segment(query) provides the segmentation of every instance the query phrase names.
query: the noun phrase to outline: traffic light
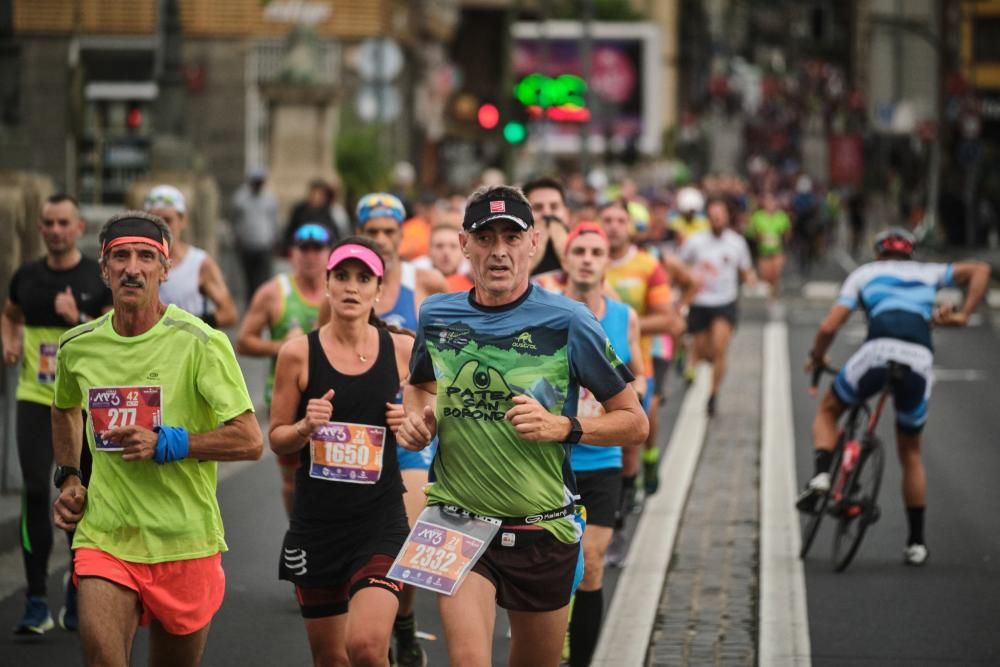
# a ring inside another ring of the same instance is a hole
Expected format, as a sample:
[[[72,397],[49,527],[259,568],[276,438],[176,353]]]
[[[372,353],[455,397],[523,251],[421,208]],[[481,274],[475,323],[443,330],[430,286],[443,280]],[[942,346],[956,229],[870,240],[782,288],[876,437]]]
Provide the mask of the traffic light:
[[[508,143],[516,145],[524,142],[527,136],[527,128],[525,124],[518,120],[511,120],[506,123],[503,128],[503,134],[504,138]]]
[[[484,103],[480,105],[477,114],[477,119],[479,124],[483,129],[490,130],[494,129],[499,124],[500,114],[498,107],[494,104],[490,103]]]

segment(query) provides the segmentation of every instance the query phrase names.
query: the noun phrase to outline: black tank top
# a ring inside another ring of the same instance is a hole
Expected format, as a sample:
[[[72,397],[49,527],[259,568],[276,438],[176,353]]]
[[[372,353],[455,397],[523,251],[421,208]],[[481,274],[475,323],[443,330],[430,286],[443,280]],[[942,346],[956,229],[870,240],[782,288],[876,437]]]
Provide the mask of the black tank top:
[[[380,327],[378,356],[370,369],[360,375],[345,375],[332,367],[320,343],[318,330],[308,333],[308,383],[298,405],[298,419],[303,418],[309,399],[322,397],[328,389],[334,389],[332,421],[386,427],[386,435],[383,447],[383,469],[376,484],[361,484],[310,478],[311,448],[307,445],[300,450],[300,465],[296,473],[296,484],[292,515],[292,522],[325,523],[342,523],[360,515],[368,514],[374,509],[381,510],[386,503],[399,498],[403,491],[394,435],[385,423],[386,403],[393,402],[400,383],[391,333]]]

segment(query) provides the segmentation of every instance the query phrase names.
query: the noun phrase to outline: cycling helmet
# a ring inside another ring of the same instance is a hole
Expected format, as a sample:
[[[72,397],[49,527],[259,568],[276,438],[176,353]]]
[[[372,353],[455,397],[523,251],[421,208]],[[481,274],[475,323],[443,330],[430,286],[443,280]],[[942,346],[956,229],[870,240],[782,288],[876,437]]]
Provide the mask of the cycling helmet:
[[[874,243],[874,248],[876,257],[888,254],[893,254],[902,255],[909,259],[912,255],[914,250],[915,240],[914,236],[910,232],[896,226],[882,232],[876,236]]]
[[[685,187],[678,191],[676,201],[677,209],[683,213],[685,212],[698,213],[704,208],[705,202],[704,196],[698,189],[691,187]]]

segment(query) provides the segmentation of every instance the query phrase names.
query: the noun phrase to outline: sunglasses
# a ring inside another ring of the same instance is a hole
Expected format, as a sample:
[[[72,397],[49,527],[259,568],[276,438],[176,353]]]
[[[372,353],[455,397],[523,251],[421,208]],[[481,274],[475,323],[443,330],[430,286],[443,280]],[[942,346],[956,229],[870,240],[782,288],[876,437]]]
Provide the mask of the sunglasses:
[[[162,207],[175,208],[179,202],[178,198],[170,195],[163,194],[152,197],[147,197],[144,203],[144,208],[149,209]]]

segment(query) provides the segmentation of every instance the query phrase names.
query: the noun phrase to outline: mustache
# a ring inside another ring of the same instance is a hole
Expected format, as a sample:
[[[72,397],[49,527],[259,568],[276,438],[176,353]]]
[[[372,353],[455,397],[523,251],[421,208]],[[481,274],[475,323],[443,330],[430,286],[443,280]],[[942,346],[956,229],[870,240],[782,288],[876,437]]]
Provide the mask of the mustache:
[[[128,287],[141,288],[145,287],[146,281],[140,276],[130,277],[132,276],[123,276],[120,280],[120,286],[124,287]]]

